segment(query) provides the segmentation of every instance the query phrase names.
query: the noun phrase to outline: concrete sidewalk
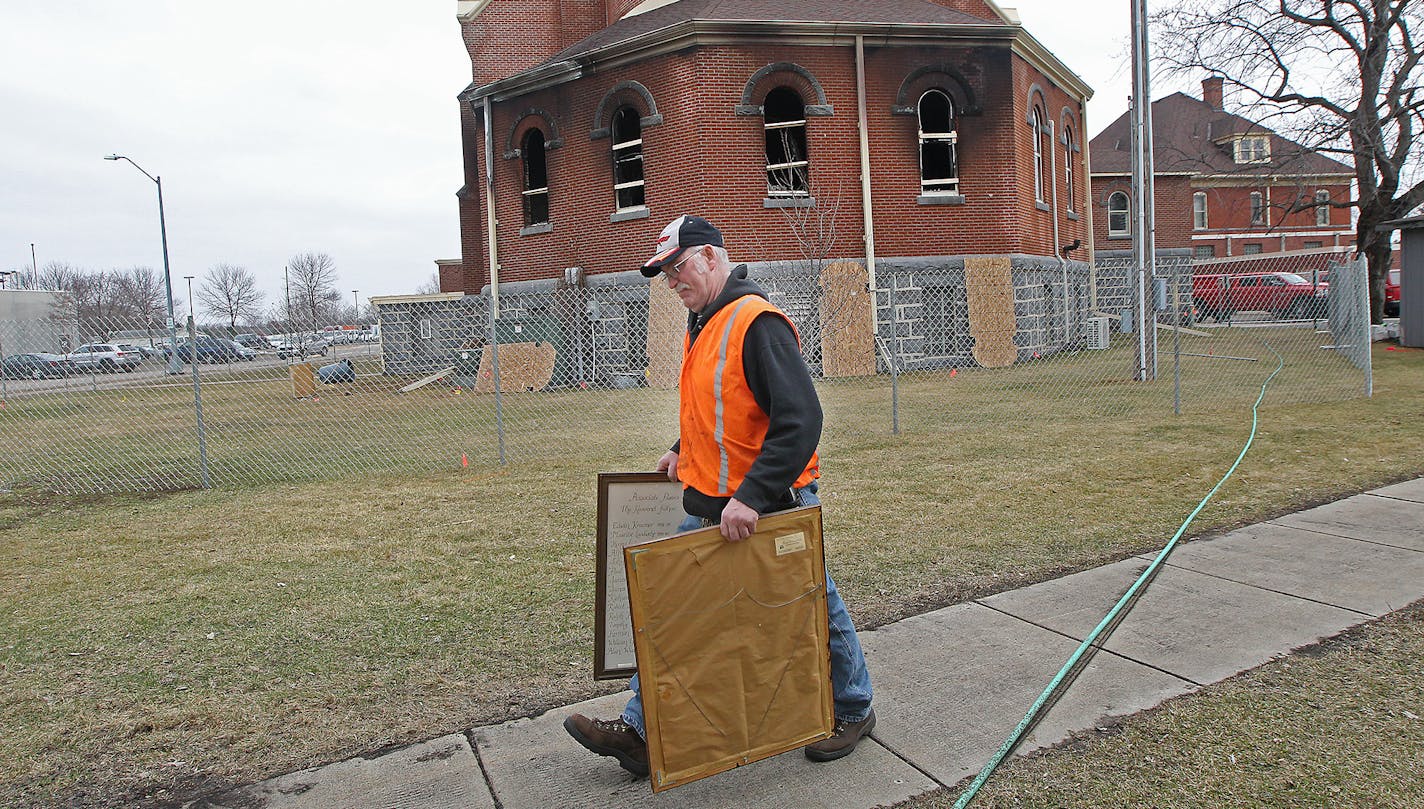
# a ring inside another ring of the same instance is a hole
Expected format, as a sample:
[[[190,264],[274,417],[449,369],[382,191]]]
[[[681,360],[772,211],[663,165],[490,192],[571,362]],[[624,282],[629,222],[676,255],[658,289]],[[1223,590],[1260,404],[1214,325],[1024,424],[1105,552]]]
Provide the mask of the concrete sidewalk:
[[[617,715],[627,695],[608,696],[523,719],[432,740],[374,759],[356,759],[283,776],[189,805],[230,809],[334,809],[338,807],[482,807],[509,809],[568,807],[867,807],[888,805],[974,775],[993,754],[1070,654],[1153,558],[1151,554],[910,618],[861,634],[876,690],[877,729],[851,757],[830,764],[812,764],[798,750],[655,796],[646,781],[625,774],[612,759],[591,755],[565,734],[560,723],[572,712],[607,718]],[[1423,477],[1179,547],[1125,621],[1019,750],[1045,747],[1112,717],[1138,712],[1424,598],[1424,483]]]

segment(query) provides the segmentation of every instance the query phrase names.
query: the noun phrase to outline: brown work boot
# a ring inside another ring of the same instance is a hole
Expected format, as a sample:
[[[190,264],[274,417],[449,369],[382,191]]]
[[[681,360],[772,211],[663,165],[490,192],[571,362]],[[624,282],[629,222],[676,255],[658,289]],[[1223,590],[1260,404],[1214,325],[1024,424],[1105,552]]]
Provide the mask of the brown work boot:
[[[831,737],[803,747],[807,758],[813,761],[823,762],[835,760],[850,754],[855,749],[862,737],[867,736],[875,726],[876,717],[873,708],[862,721],[853,723],[837,720]]]
[[[588,750],[602,755],[616,758],[622,768],[639,777],[647,777],[649,771],[646,742],[630,725],[620,719],[609,721],[591,719],[580,714],[574,714],[564,721],[563,726],[572,737]]]

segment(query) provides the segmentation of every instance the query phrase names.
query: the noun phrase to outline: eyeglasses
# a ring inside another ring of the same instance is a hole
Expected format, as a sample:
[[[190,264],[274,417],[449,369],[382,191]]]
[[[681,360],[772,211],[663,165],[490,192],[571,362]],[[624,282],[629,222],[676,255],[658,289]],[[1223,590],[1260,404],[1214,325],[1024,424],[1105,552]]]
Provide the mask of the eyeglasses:
[[[685,263],[697,255],[697,248],[692,248],[683,258],[675,262],[673,262],[670,269],[664,269],[663,272],[668,278],[675,279],[680,275],[681,269],[681,265]]]

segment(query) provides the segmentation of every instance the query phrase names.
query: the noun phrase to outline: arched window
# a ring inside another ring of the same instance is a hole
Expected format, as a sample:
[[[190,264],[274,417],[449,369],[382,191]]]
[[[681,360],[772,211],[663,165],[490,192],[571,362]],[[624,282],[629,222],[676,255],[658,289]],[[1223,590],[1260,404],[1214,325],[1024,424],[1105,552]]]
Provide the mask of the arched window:
[[[527,132],[521,142],[521,153],[524,165],[524,188],[523,193],[525,221],[525,227],[549,222],[549,188],[546,159],[545,137],[542,131],[535,127]]]
[[[1064,151],[1065,183],[1067,198],[1066,209],[1071,212],[1075,210],[1075,185],[1074,162],[1074,148],[1073,131],[1071,126],[1065,126],[1063,134]]]
[[[1107,202],[1108,216],[1108,231],[1111,236],[1130,235],[1129,214],[1129,198],[1125,192],[1117,191],[1110,195]]]
[[[1040,202],[1045,202],[1045,179],[1044,164],[1046,151],[1044,143],[1045,133],[1044,116],[1041,109],[1035,105],[1031,111],[1030,122],[1032,132],[1035,199]]]
[[[766,167],[769,197],[809,196],[809,167],[804,103],[796,91],[788,87],[779,87],[768,93],[763,106],[765,137]]]
[[[611,127],[612,141],[613,178],[617,209],[621,211],[639,207],[645,204],[645,189],[640,114],[633,107],[622,107],[613,116]]]
[[[956,194],[958,189],[957,132],[952,101],[947,94],[939,90],[931,89],[921,96],[918,107],[920,162],[923,194]]]

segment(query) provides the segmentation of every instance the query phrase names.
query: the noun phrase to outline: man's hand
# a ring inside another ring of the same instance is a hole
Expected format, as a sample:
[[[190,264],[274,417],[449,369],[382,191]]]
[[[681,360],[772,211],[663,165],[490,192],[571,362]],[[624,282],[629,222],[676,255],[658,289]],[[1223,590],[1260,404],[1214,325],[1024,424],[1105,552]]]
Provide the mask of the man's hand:
[[[755,510],[734,498],[728,501],[721,515],[720,528],[721,533],[727,541],[736,542],[744,540],[750,536],[755,530],[759,515]]]
[[[670,481],[675,482],[679,480],[677,473],[679,454],[670,450],[660,458],[655,471],[666,473]]]

